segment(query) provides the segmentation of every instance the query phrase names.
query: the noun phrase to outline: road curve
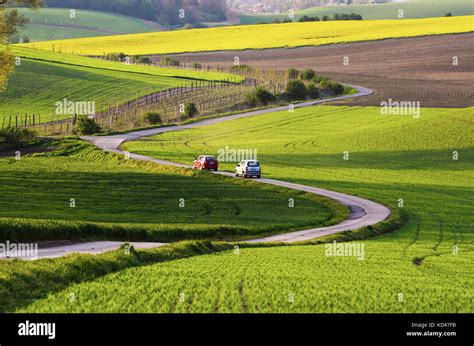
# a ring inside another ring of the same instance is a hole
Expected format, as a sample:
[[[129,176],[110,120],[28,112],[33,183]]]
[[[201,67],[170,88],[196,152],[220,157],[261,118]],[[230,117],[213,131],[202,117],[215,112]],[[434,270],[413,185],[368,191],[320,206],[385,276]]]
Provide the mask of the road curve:
[[[271,242],[293,242],[309,240],[327,235],[360,228],[378,223],[386,219],[390,214],[390,209],[385,206],[369,200],[358,197],[323,189],[276,180],[263,178],[254,181],[311,193],[330,198],[349,208],[350,212],[348,219],[336,225],[326,227],[314,228],[245,241],[250,243]],[[217,118],[204,120],[185,125],[151,129],[110,136],[85,136],[80,138],[95,145],[105,151],[124,154],[119,148],[121,144],[127,141],[163,133],[211,125],[231,120],[260,115],[272,112],[287,110],[289,106],[282,106],[238,114]],[[78,245],[63,246],[50,248],[39,254],[38,258],[53,257],[58,257],[75,252],[86,253],[100,253],[118,248],[121,242],[92,242]],[[327,102],[349,98],[367,96],[374,92],[361,86],[349,85],[357,90],[356,94],[343,96],[329,99],[299,103],[293,106],[296,108],[308,107]],[[129,153],[131,159],[147,161],[159,164],[187,168],[191,168],[191,166],[132,153]],[[161,243],[130,243],[139,247],[159,247],[167,244]],[[218,174],[233,177],[233,173],[225,172],[214,172]]]

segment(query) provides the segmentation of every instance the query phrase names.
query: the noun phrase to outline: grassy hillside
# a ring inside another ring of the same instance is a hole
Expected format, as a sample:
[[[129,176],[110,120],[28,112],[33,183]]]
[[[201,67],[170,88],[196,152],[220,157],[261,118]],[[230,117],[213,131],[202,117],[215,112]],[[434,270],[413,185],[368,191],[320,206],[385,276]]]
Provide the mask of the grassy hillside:
[[[107,154],[96,148],[78,141],[70,140],[59,144],[59,149],[51,153],[25,157],[20,160],[0,156],[0,182],[3,187],[0,197],[0,238],[14,240],[89,239],[111,239],[130,240],[135,239],[165,241],[184,239],[234,237],[251,234],[278,232],[336,222],[344,219],[347,213],[344,208],[329,200],[284,189],[263,186],[252,182],[241,182],[234,179],[188,170],[168,168],[149,163],[126,161],[123,156]],[[288,208],[288,198],[295,198],[298,205],[294,208]],[[70,206],[71,198],[75,199],[75,207]],[[180,206],[180,199],[184,199],[184,206]]]
[[[200,29],[180,31],[104,37],[36,43],[32,43],[26,46],[46,50],[52,50],[85,55],[101,55],[111,52],[122,51],[129,55],[152,54],[163,54],[183,52],[196,52],[201,51],[255,49],[283,47],[291,47],[383,39],[390,38],[419,36],[474,31],[473,16],[403,20],[357,21],[343,21],[298,23],[252,26],[241,26],[207,29]]]
[[[403,199],[403,208],[411,220],[402,230],[377,238],[365,241],[365,260],[359,261],[352,257],[326,257],[323,245],[266,249],[243,249],[240,255],[225,253],[124,271],[90,283],[72,286],[65,291],[33,304],[27,311],[119,311],[123,312],[142,311],[211,312],[215,311],[306,312],[471,312],[473,288],[469,273],[473,271],[474,256],[473,209],[471,197],[474,192],[472,109],[423,109],[419,120],[406,116],[382,116],[377,108],[329,107],[325,106],[264,115],[171,134],[156,135],[155,142],[143,141],[127,143],[125,149],[187,163],[197,151],[212,152],[227,145],[234,148],[256,148],[266,176],[345,192],[373,199],[394,207]],[[76,304],[66,304],[63,296],[73,291],[80,298]],[[180,291],[187,295],[184,304],[179,301]],[[150,282],[147,278],[158,276],[164,280]],[[343,160],[343,151],[349,151],[349,160]],[[294,294],[295,303],[288,302],[289,294]],[[453,150],[458,152],[459,160],[453,160]],[[404,301],[399,302],[400,293]]]
[[[474,15],[474,5],[472,1],[468,0],[428,0],[424,1],[416,1],[404,3],[392,3],[371,5],[329,6],[321,6],[295,12],[295,21],[304,15],[321,17],[325,15],[331,16],[336,13],[349,13],[353,12],[362,15],[364,19],[368,20],[385,19],[399,19],[398,15],[400,8],[404,13],[404,18],[409,19],[420,18],[441,17],[450,12],[454,16]],[[274,15],[276,14],[264,14],[260,15],[240,15],[241,24],[271,23],[275,19],[281,20],[288,18],[288,14]]]
[[[110,13],[84,10],[75,10],[75,18],[70,18],[70,9],[54,8],[41,8],[37,11],[32,11],[28,9],[19,9],[20,13],[31,21],[27,26],[18,32],[21,40],[26,34],[32,42],[85,37],[103,36],[117,34],[129,34],[156,31],[156,30],[139,19]]]
[[[93,312],[152,313],[249,313],[262,312],[273,313],[304,312],[313,313],[336,312],[451,312],[472,312],[472,286],[467,274],[472,267],[462,268],[454,256],[433,258],[421,268],[395,257],[393,253],[398,251],[396,242],[367,243],[366,251],[371,256],[364,261],[344,257],[324,257],[324,246],[302,246],[270,248],[241,249],[239,256],[230,251],[125,270],[94,281],[71,286],[64,290],[37,301],[19,312],[48,312],[89,313]],[[72,294],[78,298],[71,304],[67,298]],[[403,293],[404,302],[398,302],[398,293]]]
[[[3,117],[28,114],[41,114],[44,120],[49,120],[50,113],[56,111],[55,103],[66,98],[70,101],[96,102],[96,110],[104,109],[121,102],[172,87],[190,84],[193,79],[206,80],[216,80],[233,79],[238,77],[226,74],[199,72],[184,70],[128,65],[121,63],[63,54],[15,47],[12,52],[17,56],[22,57],[21,64],[10,77],[6,91],[0,93],[0,122]]]

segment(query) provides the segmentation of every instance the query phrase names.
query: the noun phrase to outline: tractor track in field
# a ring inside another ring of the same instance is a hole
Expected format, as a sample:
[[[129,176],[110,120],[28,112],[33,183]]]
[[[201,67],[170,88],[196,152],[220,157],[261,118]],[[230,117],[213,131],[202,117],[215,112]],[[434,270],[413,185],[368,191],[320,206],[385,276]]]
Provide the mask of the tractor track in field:
[[[314,187],[266,178],[254,180],[262,183],[315,194],[332,199],[347,207],[350,212],[349,217],[341,223],[331,226],[314,228],[244,241],[250,243],[280,242],[289,243],[304,241],[313,239],[331,234],[357,229],[366,226],[376,224],[386,219],[390,214],[390,209],[383,205],[363,198]],[[105,151],[124,155],[126,153],[118,148],[125,142],[164,133],[211,125],[231,120],[266,114],[283,110],[287,110],[287,106],[282,106],[260,110],[248,112],[194,122],[186,125],[157,128],[110,136],[86,136],[81,138]],[[123,242],[92,242],[79,244],[53,247],[39,250],[38,258],[49,258],[60,257],[73,253],[86,253],[90,254],[101,253],[117,249]],[[374,91],[360,86],[349,85],[358,90],[356,94],[315,101],[311,101],[295,104],[295,109],[312,106],[323,103],[371,95]],[[142,155],[131,153],[127,153],[131,159],[147,161],[169,166],[191,168],[191,166],[179,163],[166,161]],[[147,243],[134,242],[130,243],[137,248],[159,247],[167,244],[161,243]],[[230,177],[234,177],[233,173],[220,171],[212,173]]]

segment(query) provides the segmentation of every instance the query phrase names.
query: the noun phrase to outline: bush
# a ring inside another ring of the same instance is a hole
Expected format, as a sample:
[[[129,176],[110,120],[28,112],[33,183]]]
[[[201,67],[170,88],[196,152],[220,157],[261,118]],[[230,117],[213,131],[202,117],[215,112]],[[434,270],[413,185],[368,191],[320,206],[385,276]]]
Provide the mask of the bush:
[[[328,79],[321,82],[320,85],[325,89],[329,90],[335,95],[342,95],[344,92],[344,86],[334,81]]]
[[[357,14],[353,13],[352,13],[350,14],[349,15],[349,19],[354,20],[363,20],[363,19],[362,15]]]
[[[141,56],[139,57],[138,58],[138,63],[143,64],[145,64],[150,65],[152,62],[150,58],[149,57]]]
[[[172,58],[166,57],[163,61],[163,65],[167,66],[171,66],[178,67],[181,65],[179,61],[177,60]]]
[[[452,17],[452,13],[449,12],[445,14],[445,17]]]
[[[182,27],[183,30],[187,30],[194,29],[194,26],[191,24],[188,23],[186,24]]]
[[[21,146],[22,142],[30,140],[35,137],[35,133],[25,128],[8,127],[0,130],[0,149],[5,150],[3,149],[8,149],[15,148]]]
[[[245,101],[247,105],[251,107],[255,107],[257,104],[261,104],[265,106],[267,105],[275,99],[275,96],[269,91],[264,87],[260,86],[262,87],[257,87],[253,92],[246,95],[245,97]]]
[[[326,82],[330,81],[330,79],[326,77],[318,76],[316,76],[312,78],[312,81],[317,84],[325,83]]]
[[[202,69],[202,64],[194,62],[193,64],[192,62],[192,68],[195,69]]]
[[[333,91],[335,95],[340,95],[344,94],[345,88],[344,90],[344,86],[336,82],[333,82],[332,91]]]
[[[245,103],[250,107],[255,107],[257,105],[258,101],[254,92],[245,95]]]
[[[329,21],[330,19],[327,15],[323,15],[321,19],[323,21]]]
[[[301,74],[301,79],[309,81],[309,80],[313,79],[316,75],[314,71],[315,70],[309,69],[305,69]]]
[[[198,110],[195,104],[193,103],[187,103],[185,106],[185,114],[190,117],[195,115],[198,114]]]
[[[287,73],[288,77],[290,80],[294,80],[298,78],[299,73],[295,68],[291,68],[287,70]]]
[[[298,100],[305,99],[306,95],[306,87],[304,83],[302,81],[298,80],[294,80],[289,82],[286,88],[286,94],[287,92],[289,98],[293,100]]]
[[[238,72],[251,71],[253,70],[249,65],[243,64],[239,64],[241,65],[233,65],[230,67],[230,71],[233,72]]]
[[[84,135],[90,135],[101,132],[101,128],[99,124],[96,122],[95,118],[90,118],[89,116],[83,115],[84,116],[80,116],[77,120],[76,126],[78,133]]]
[[[128,57],[122,52],[120,53],[109,53],[106,55],[106,59],[109,60],[115,61],[124,62],[126,57]]]
[[[263,105],[267,105],[274,100],[274,95],[264,87],[257,87],[254,92],[257,101]]]
[[[153,125],[161,123],[161,117],[159,113],[151,112],[144,114],[144,120],[148,122],[151,125]]]
[[[309,22],[320,21],[320,18],[316,16],[313,17],[304,15],[301,18],[300,16],[299,22]]]
[[[306,88],[307,88],[307,93],[308,95],[311,99],[315,99],[319,98],[320,94],[318,89],[314,83],[309,83]]]

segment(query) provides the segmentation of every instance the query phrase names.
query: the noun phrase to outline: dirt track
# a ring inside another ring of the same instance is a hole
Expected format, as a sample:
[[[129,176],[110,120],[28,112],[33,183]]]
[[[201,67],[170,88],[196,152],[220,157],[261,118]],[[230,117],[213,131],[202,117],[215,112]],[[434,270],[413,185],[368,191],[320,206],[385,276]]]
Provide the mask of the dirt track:
[[[474,106],[474,33],[447,35],[343,44],[314,47],[308,47],[284,49],[273,49],[257,51],[230,51],[205,53],[174,55],[179,61],[195,62],[224,66],[231,66],[235,56],[239,56],[241,64],[247,64],[255,67],[279,69],[311,67],[319,73],[345,83],[362,85],[375,90],[377,95],[351,101],[341,101],[336,104],[357,105],[380,105],[381,101],[391,98],[395,101],[420,101],[422,107],[465,107]],[[453,56],[458,56],[459,66],[453,66]],[[343,66],[343,59],[346,55],[349,59],[349,66]]]

